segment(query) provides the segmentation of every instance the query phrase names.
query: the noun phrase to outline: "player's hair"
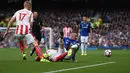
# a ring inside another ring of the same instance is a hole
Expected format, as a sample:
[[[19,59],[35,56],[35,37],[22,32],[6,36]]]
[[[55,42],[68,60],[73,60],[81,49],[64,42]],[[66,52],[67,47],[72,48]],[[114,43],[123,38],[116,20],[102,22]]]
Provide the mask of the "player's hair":
[[[28,1],[25,1],[24,4],[25,7],[27,4],[32,4]]]
[[[34,10],[33,13],[35,12],[40,13],[38,11]]]
[[[86,15],[82,16],[87,18],[87,16]]]

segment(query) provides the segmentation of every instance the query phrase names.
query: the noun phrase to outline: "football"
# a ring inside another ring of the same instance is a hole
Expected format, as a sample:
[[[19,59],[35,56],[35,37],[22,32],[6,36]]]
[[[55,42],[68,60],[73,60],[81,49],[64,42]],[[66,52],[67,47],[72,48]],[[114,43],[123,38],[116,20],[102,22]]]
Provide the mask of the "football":
[[[104,52],[104,56],[109,57],[111,57],[112,53],[113,52],[109,49],[106,49]]]

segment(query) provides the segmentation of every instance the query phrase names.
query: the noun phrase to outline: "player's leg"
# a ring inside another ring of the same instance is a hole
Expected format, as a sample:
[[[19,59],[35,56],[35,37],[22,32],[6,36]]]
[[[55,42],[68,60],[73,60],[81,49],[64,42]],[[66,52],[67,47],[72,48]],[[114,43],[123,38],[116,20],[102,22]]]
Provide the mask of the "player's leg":
[[[58,53],[62,54],[63,52],[64,54],[64,48],[59,47],[58,49]]]
[[[68,54],[63,58],[67,60],[68,60],[72,59],[74,62],[75,58],[75,53],[76,55],[75,50],[76,52],[75,47],[76,49],[77,45],[73,45],[73,47],[72,45],[68,51]]]
[[[79,48],[79,46],[77,45],[73,45],[72,47],[71,45],[72,53],[72,60],[74,63],[75,59],[75,56]]]
[[[19,45],[21,51],[23,56],[23,60],[26,60],[27,59],[24,48],[25,46],[24,47],[24,42],[23,37],[18,37]]]
[[[83,36],[81,36],[80,40],[81,38],[81,55],[84,55],[84,51],[85,45],[84,47],[85,37]]]
[[[59,38],[59,41],[58,39],[59,44],[58,53],[60,54],[64,53],[64,43],[63,39]]]
[[[35,50],[35,49],[34,47],[31,51],[30,56],[32,56],[34,54]]]
[[[38,43],[39,46],[41,39],[41,37],[39,37],[40,35],[37,37],[36,35],[36,39],[38,40],[36,40]],[[31,52],[30,55],[31,57],[33,55],[35,51],[35,47],[34,47]],[[37,55],[37,54],[36,53],[36,55]]]
[[[59,54],[63,54],[64,53],[66,49],[64,47],[64,42],[62,38],[59,38],[58,43],[59,43],[58,52]],[[64,61],[62,60],[64,59],[60,59],[60,62]]]
[[[88,41],[89,37],[87,35],[85,38],[85,49],[84,47],[85,51],[84,49],[84,55],[87,55],[87,51],[86,53],[88,46]]]
[[[39,59],[40,57],[40,61],[43,62],[50,62],[48,60],[44,59],[44,57],[42,51],[42,50],[39,46],[37,41],[35,41],[35,36],[34,38],[32,34],[28,34],[24,36],[26,37],[25,38],[28,44],[31,44],[32,43],[35,48],[36,52],[36,53],[38,56]]]
[[[53,58],[54,63],[55,62],[63,59],[67,54],[67,52],[66,52],[62,54],[59,54],[57,57]]]
[[[47,52],[48,49],[47,44],[45,39],[47,38],[43,37],[41,38],[41,42],[39,43],[44,44],[44,46]]]

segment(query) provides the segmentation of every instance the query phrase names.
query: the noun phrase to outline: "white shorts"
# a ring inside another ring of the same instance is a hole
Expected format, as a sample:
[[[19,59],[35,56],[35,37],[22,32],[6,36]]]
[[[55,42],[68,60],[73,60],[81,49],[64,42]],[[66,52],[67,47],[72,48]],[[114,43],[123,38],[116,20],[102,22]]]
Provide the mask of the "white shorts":
[[[28,34],[23,35],[17,34],[15,34],[16,37],[20,40],[21,40],[25,39],[27,44],[33,44],[31,43],[35,42],[35,37],[30,33]]]
[[[46,53],[50,55],[49,59],[52,60],[53,60],[60,55],[64,53],[65,52],[61,52],[59,48],[58,50],[50,49],[52,50],[47,50],[47,52]]]
[[[49,57],[50,60],[53,60],[60,55],[62,54],[56,53]]]
[[[51,55],[49,58],[51,60],[53,60],[60,55],[62,55],[60,53],[56,52],[52,54]]]
[[[81,44],[83,42],[84,43],[88,43],[89,36],[81,36],[80,40],[81,38]]]

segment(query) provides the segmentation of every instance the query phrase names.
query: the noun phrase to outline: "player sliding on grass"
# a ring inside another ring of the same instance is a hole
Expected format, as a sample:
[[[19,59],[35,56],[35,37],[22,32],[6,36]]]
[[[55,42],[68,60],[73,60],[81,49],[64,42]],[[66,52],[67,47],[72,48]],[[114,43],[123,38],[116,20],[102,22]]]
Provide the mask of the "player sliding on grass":
[[[45,54],[44,53],[45,58],[48,58],[49,60],[54,62],[64,60],[62,59],[71,60],[71,58],[74,62],[75,58],[75,55],[78,50],[80,45],[79,41],[76,40],[76,34],[74,34],[72,33],[70,38],[68,38],[66,43],[68,46],[67,45],[68,52],[65,48],[64,50],[64,43],[63,38],[61,38],[58,40],[59,44],[59,46],[58,50],[53,49],[47,50]]]
[[[44,59],[44,57],[40,47],[39,48],[38,43],[31,33],[30,30],[33,24],[33,14],[30,10],[31,6],[29,1],[25,1],[24,4],[24,9],[18,10],[13,16],[9,22],[5,33],[4,36],[4,38],[7,34],[11,25],[13,22],[14,21],[16,20],[17,24],[16,28],[15,35],[18,39],[20,48],[22,52],[23,56],[23,60],[26,60],[27,59],[24,49],[24,44],[23,39],[25,39],[28,45],[29,44],[33,44],[33,45],[35,48],[36,52],[38,56],[37,56],[40,60],[42,62],[50,62],[48,60]]]
[[[44,54],[44,57],[49,60],[53,62],[56,62],[62,60],[67,54],[67,50],[65,53],[64,51],[64,47],[63,38],[61,38],[57,41],[59,42],[59,47],[57,51],[55,48],[47,50]],[[38,57],[37,59],[36,57],[36,61],[39,61]]]
[[[77,39],[77,34],[75,33],[71,33],[70,35],[70,39],[69,37],[65,43],[67,44],[67,48],[66,48],[68,51],[68,53],[66,57],[65,58],[65,59],[70,60],[71,58],[74,63],[75,59],[75,56],[78,50],[80,45],[80,41],[78,40]]]

